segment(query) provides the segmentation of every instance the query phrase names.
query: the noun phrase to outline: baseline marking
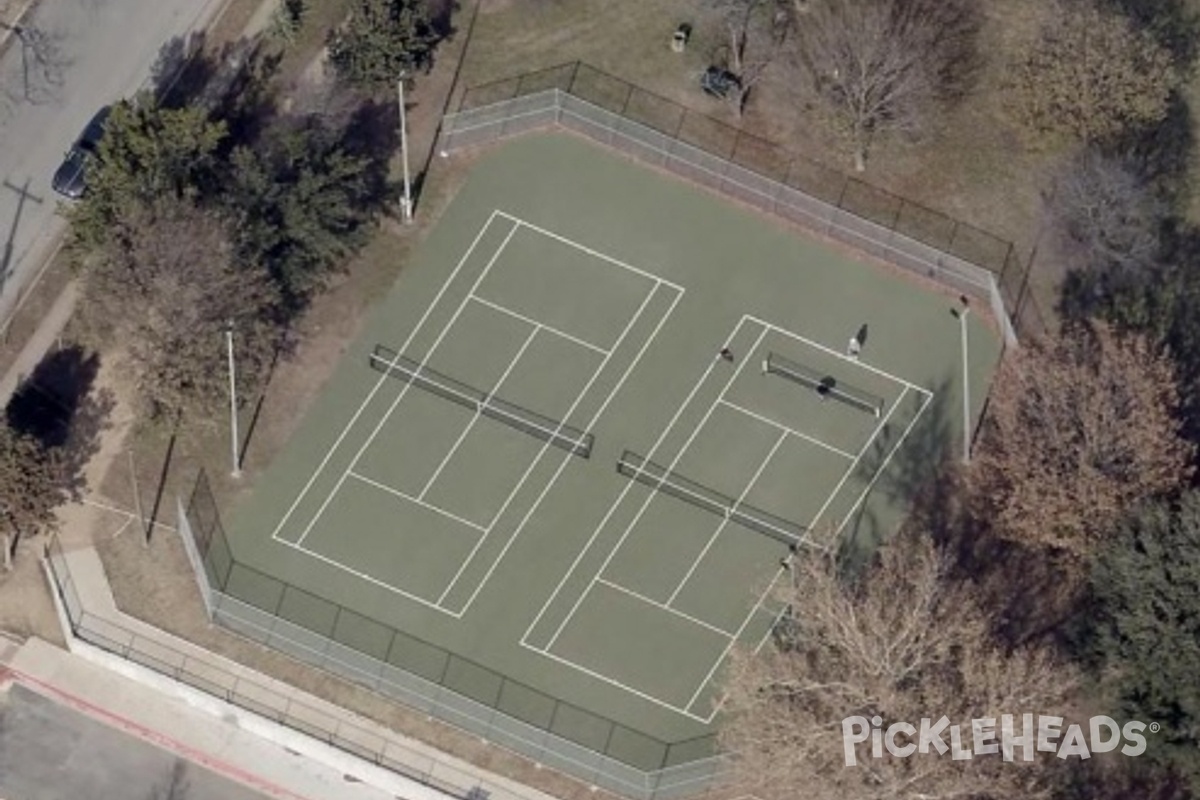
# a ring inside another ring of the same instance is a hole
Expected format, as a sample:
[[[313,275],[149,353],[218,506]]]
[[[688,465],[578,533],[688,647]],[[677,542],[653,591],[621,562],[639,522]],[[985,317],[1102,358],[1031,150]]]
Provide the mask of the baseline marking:
[[[388,375],[382,374],[376,382],[322,459],[272,532],[272,540],[280,541],[279,534],[283,527],[310,490],[317,479],[376,394],[388,379]],[[402,350],[407,350],[417,333],[422,330],[434,308],[438,306],[442,298],[473,253],[499,212],[495,210],[490,215],[422,315],[411,333],[405,340]]]
[[[786,329],[760,319],[751,315],[746,317],[776,332],[780,333],[837,358],[852,366],[864,369],[908,388],[926,395],[933,395],[930,391],[858,359],[853,359],[840,352],[820,343]]]
[[[664,284],[681,292],[685,291],[684,287],[615,258],[549,230],[502,211],[496,211],[497,215],[509,220],[519,227],[523,227],[577,249],[590,255],[625,269],[642,277],[660,284]]]
[[[458,616],[442,608],[434,602],[348,566],[339,561],[297,543],[288,543],[291,547],[315,559],[335,568],[340,569],[364,581],[382,588],[409,599],[431,609],[456,618]]]
[[[705,724],[710,724],[715,714],[706,718],[689,712],[676,706],[593,670],[575,663],[552,653],[532,646],[521,640],[518,644],[522,647],[558,663],[565,665],[591,677],[614,686],[655,705],[687,717],[695,721]]]

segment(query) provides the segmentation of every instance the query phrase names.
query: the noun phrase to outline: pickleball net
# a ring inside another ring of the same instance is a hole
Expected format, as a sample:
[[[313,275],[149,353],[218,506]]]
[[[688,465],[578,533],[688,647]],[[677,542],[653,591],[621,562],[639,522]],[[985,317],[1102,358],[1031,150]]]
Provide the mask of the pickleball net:
[[[883,398],[868,392],[847,385],[831,376],[771,352],[767,356],[763,364],[763,372],[780,376],[813,390],[821,397],[829,397],[871,414],[876,417],[880,416],[885,402]]]
[[[383,345],[376,345],[368,358],[371,368],[442,398],[455,403],[583,458],[589,458],[595,441],[592,434],[528,409],[439,372],[422,363]]]
[[[651,487],[657,491],[688,503],[734,522],[754,531],[775,539],[793,548],[803,543],[807,530],[805,526],[737,501],[731,497],[683,476],[636,453],[626,450],[618,462],[617,469],[620,474]]]

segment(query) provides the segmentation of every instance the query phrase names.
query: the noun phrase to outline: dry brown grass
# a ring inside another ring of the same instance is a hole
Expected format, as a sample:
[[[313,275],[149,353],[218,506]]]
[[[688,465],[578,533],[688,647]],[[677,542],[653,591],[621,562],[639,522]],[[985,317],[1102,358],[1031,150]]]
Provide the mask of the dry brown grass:
[[[793,70],[784,62],[777,63],[755,93],[745,118],[739,122],[731,106],[705,97],[698,88],[698,75],[713,60],[722,41],[719,29],[701,0],[661,0],[652,4],[634,0],[485,0],[463,72],[463,83],[470,85],[580,59],[692,108],[742,126],[811,159],[844,171],[850,166],[846,151],[823,131],[806,104]],[[918,139],[878,144],[864,177],[878,186],[992,232],[1015,243],[1023,254],[1031,251],[1036,233],[1040,177],[1051,154],[1030,151],[1006,116],[996,90],[1005,67],[1002,55],[1037,29],[1045,5],[1034,0],[1011,0],[989,4],[981,33],[984,64],[973,93]],[[667,40],[677,24],[686,21],[696,26],[691,43],[683,55],[670,52]]]

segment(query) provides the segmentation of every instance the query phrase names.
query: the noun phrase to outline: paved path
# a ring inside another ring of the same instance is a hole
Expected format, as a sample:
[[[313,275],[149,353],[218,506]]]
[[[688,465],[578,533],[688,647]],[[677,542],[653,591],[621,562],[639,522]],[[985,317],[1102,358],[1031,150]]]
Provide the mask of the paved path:
[[[159,746],[132,732],[116,733],[111,725],[93,718],[90,714],[17,682],[0,695],[0,796],[33,800],[74,800],[78,798],[105,800],[262,800],[268,796]]]
[[[300,690],[217,655],[121,612],[114,603],[99,556],[91,546],[69,550],[57,558],[57,569],[69,572],[74,587],[69,600],[76,615],[85,610],[88,627],[114,642],[135,645],[142,659],[153,658],[162,670],[185,670],[209,690],[201,691],[72,637],[66,630],[71,654],[32,639],[11,660],[11,668],[171,740],[168,749],[187,748],[193,760],[211,767],[219,763],[240,774],[253,775],[294,795],[315,800],[379,800],[384,797],[406,800],[446,800],[471,793],[489,800],[552,800],[551,796],[477,767]],[[391,771],[271,720],[285,716],[303,728],[334,733],[355,750],[376,754],[383,763],[396,764],[399,771]],[[260,713],[252,713],[212,695],[244,697]],[[441,786],[455,787],[453,796],[405,776],[402,771]]]
[[[39,62],[32,47],[13,37],[0,53],[0,325],[8,319],[20,295],[39,270],[64,230],[64,221],[57,212],[57,199],[50,189],[50,179],[66,151],[92,115],[103,105],[133,93],[146,84],[164,43],[206,24],[224,0],[45,0],[24,17],[23,28],[40,37],[36,50],[45,56]]]

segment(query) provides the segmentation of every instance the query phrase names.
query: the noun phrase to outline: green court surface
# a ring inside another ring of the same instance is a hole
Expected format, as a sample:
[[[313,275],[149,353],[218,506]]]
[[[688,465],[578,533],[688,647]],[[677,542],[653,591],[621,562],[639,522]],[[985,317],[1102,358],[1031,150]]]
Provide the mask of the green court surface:
[[[718,708],[721,666],[734,645],[761,646],[778,614],[770,589],[789,575],[785,562],[824,549],[868,550],[893,531],[942,453],[957,453],[962,441],[964,368],[974,417],[999,354],[999,338],[978,313],[967,316],[965,349],[954,297],[564,134],[536,134],[506,143],[478,157],[464,186],[391,292],[382,300],[286,449],[228,522],[233,558],[226,593],[540,728],[646,771],[703,756]],[[865,325],[865,340],[858,360],[846,356],[847,342]]]

